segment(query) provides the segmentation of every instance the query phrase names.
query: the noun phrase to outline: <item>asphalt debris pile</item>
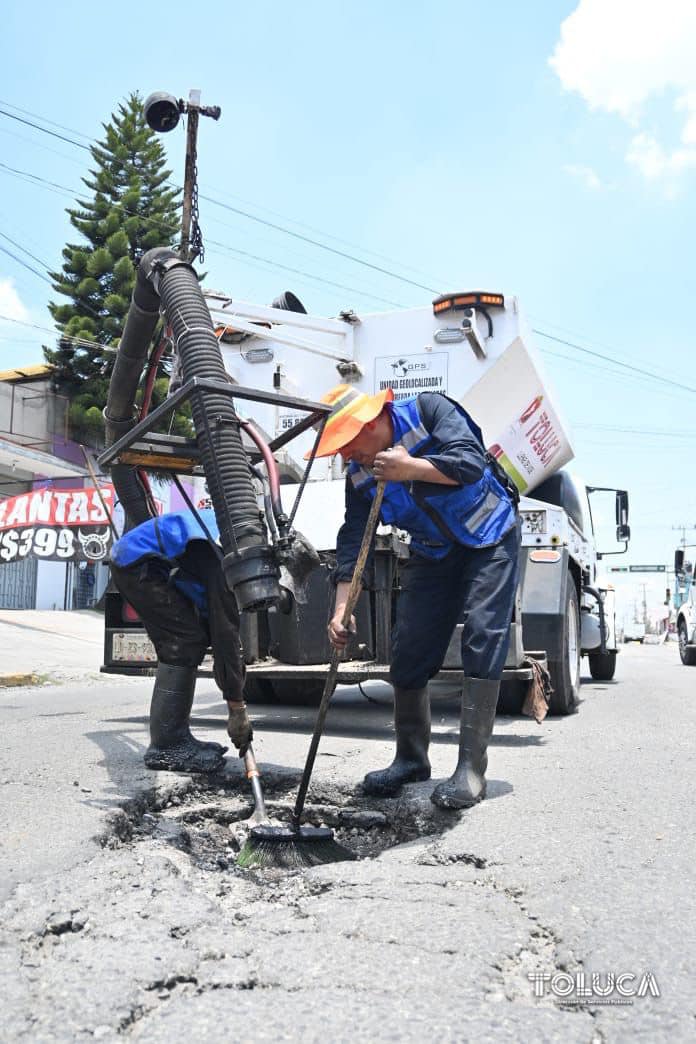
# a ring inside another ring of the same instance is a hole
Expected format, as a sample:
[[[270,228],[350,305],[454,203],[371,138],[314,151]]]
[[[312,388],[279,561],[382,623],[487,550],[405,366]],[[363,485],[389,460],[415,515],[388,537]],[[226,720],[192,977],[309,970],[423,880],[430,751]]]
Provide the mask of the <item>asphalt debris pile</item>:
[[[212,779],[195,781],[178,792],[160,795],[124,811],[106,843],[109,847],[151,839],[179,849],[200,869],[215,872],[235,870],[237,857],[246,840],[250,826],[249,818],[253,810],[244,781]],[[337,841],[354,852],[358,859],[370,859],[391,848],[428,836],[441,834],[451,823],[451,818],[438,811],[430,803],[409,801],[402,798],[378,801],[363,798],[352,789],[348,794],[332,784],[313,787],[304,815],[304,825],[331,827]],[[294,797],[293,782],[283,779],[265,782],[264,790],[268,814],[275,825],[289,825]]]

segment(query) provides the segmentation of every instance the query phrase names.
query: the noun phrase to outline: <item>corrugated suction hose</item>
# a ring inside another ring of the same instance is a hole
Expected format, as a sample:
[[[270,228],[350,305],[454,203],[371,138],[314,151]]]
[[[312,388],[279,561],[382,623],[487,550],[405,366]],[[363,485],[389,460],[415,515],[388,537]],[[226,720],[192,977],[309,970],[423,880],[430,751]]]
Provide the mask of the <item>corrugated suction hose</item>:
[[[260,515],[232,398],[222,392],[199,390],[191,399],[193,421],[213,507],[215,511],[223,554],[223,568],[228,586],[234,590],[240,609],[260,609],[275,603],[280,596],[278,567],[272,550],[266,542],[266,531]],[[184,382],[197,378],[206,378],[226,383],[227,377],[211,318],[193,268],[168,249],[155,249],[145,254],[140,263],[132,302],[112,378],[106,410],[107,433],[118,437],[132,425],[134,397],[158,313],[143,345],[142,339],[151,325],[153,301],[160,302],[180,357]]]

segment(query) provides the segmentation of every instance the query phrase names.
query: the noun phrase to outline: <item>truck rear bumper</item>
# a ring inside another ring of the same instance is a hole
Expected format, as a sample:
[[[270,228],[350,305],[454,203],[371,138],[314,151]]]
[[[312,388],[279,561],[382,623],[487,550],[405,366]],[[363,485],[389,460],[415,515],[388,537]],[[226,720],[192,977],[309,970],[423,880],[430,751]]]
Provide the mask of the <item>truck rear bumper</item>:
[[[283,663],[278,660],[270,659],[247,667],[248,676],[264,679],[268,681],[301,681],[306,680],[321,681],[326,677],[330,664],[294,665]],[[339,665],[336,684],[353,685],[370,680],[389,681],[389,664],[378,664],[373,661],[347,661]],[[101,667],[101,673],[135,676],[154,676],[157,664],[110,664]],[[502,683],[517,681],[529,681],[532,677],[532,668],[523,666],[514,668],[505,668],[503,672]],[[452,681],[461,675],[461,669],[448,668],[442,670],[436,675],[437,679]],[[204,663],[198,672],[198,677],[213,677],[212,669]],[[531,653],[530,656],[546,665],[545,653]]]

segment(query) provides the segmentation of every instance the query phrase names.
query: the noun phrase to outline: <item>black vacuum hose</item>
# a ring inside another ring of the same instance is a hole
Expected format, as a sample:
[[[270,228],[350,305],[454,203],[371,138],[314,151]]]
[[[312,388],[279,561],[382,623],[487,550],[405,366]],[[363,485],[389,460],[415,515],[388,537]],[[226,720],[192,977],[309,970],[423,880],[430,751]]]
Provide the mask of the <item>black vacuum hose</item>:
[[[192,398],[192,416],[203,466],[220,534],[225,575],[228,586],[234,591],[241,609],[260,609],[276,602],[280,594],[278,582],[279,572],[272,549],[268,547],[232,398],[221,392],[199,390]],[[140,263],[132,302],[112,378],[106,411],[107,437],[113,432],[110,442],[122,434],[127,415],[132,418],[133,404],[149,343],[161,304],[180,357],[184,383],[196,377],[228,382],[211,318],[193,268],[168,249],[154,249],[145,254]],[[156,303],[157,309],[150,329],[151,309]]]
[[[107,448],[130,430],[138,422],[134,410],[135,397],[150,343],[159,318],[160,301],[152,286],[139,267],[130,306],[110,382],[107,403],[104,413]],[[152,517],[145,488],[138,474],[138,467],[117,463],[111,470],[115,490],[125,513],[125,530],[130,529]]]

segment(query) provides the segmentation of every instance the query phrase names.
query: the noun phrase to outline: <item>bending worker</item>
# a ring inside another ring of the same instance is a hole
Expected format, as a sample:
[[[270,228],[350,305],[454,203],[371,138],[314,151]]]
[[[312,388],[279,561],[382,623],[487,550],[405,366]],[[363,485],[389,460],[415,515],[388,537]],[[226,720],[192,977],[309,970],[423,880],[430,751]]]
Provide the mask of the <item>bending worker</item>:
[[[114,545],[111,552],[111,574],[118,590],[137,612],[157,652],[159,660],[149,713],[150,744],[143,758],[149,769],[189,772],[215,772],[223,767],[225,747],[216,743],[199,741],[191,734],[189,725],[198,667],[212,644],[215,680],[228,704],[228,734],[242,756],[253,736],[243,696],[245,673],[239,635],[239,612],[234,594],[227,588],[218,557],[192,512],[179,512],[153,518],[126,532]],[[217,539],[218,531],[213,510],[203,510],[199,514],[213,539]]]
[[[350,637],[341,624],[350,582],[377,480],[386,482],[380,520],[410,533],[410,558],[401,570],[401,585],[392,637],[391,679],[395,703],[396,755],[388,769],[368,773],[363,783],[366,794],[391,797],[407,782],[429,779],[430,708],[427,683],[440,669],[456,623],[462,621],[461,652],[463,672],[459,758],[453,776],[435,788],[431,801],[443,808],[465,808],[483,799],[486,789],[487,750],[493,727],[516,589],[519,541],[516,488],[485,449],[480,430],[462,407],[441,393],[426,393],[394,403],[391,388],[371,397],[348,385],[340,385],[323,398],[333,406],[318,446],[319,457],[339,453],[347,464],[345,520],[337,536],[336,596],[334,614],[328,629],[331,645],[342,650]]]

